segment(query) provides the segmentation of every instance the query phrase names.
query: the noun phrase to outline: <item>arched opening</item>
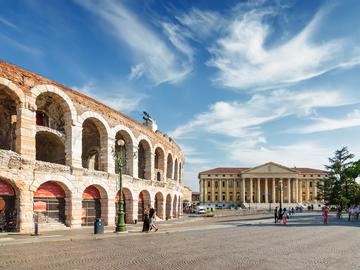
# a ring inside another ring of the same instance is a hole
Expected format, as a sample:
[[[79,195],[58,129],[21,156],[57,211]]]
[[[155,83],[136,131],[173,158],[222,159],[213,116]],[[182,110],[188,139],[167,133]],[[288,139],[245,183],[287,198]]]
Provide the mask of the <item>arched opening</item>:
[[[65,147],[64,143],[59,136],[50,132],[45,131],[41,131],[36,133],[36,160],[44,161],[54,163],[65,165]]]
[[[142,140],[139,142],[138,149],[138,178],[143,179],[151,179],[151,149],[149,144],[146,140]]]
[[[182,214],[182,202],[180,196],[178,199],[178,209],[177,213],[178,211],[178,216],[176,217],[180,217]]]
[[[178,214],[177,207],[177,197],[175,194],[173,202],[173,217],[176,218],[177,218],[177,212]]]
[[[160,219],[164,219],[164,210],[163,208],[164,198],[161,192],[157,192],[155,196],[155,206],[156,214]]]
[[[182,181],[182,164],[180,161],[179,166],[179,180],[178,178],[180,184]]]
[[[116,151],[120,151],[120,147],[116,142],[121,139],[125,142],[124,149],[123,147],[122,157],[124,161],[125,159],[125,168],[123,168],[123,173],[132,176],[133,160],[133,142],[130,135],[125,131],[120,131],[116,133],[115,142],[115,147]],[[118,165],[116,161],[115,163],[115,172],[118,173],[119,171]]]
[[[71,214],[67,213],[71,205],[66,205],[70,200],[70,192],[68,188],[66,193],[64,189],[64,185],[53,181],[49,181],[40,185],[34,194],[34,212],[37,212],[39,217],[39,223],[42,224],[50,223],[48,224],[57,223],[70,223],[69,220],[65,220],[67,216],[70,220]]]
[[[167,157],[167,174],[166,172],[167,179],[172,179],[173,175],[173,160],[171,154],[169,153]]]
[[[177,181],[178,179],[178,161],[179,160],[175,159],[175,163],[174,174],[174,180]]]
[[[171,218],[171,196],[169,193],[166,198],[166,220]]]
[[[126,188],[123,188],[123,197],[122,195],[123,203],[123,207],[125,216],[124,218],[126,223],[128,224],[132,224],[133,222],[133,198],[132,194],[130,190]],[[119,190],[116,195],[115,202],[115,207],[116,211],[115,216],[116,214],[115,224],[117,224],[118,216],[118,209],[119,209],[118,205],[119,195]]]
[[[93,226],[96,218],[102,218],[102,210],[101,195],[99,190],[93,185],[87,187],[84,191],[82,195],[82,226]]]
[[[144,212],[145,208],[150,208],[150,195],[148,191],[144,190],[140,192],[138,196],[138,221],[143,221],[144,219]]]
[[[18,211],[19,203],[16,192],[14,187],[4,179],[0,177],[0,232],[14,232],[18,230],[18,214],[17,216]]]
[[[0,148],[6,150],[10,150],[15,151],[16,141],[16,135],[17,111],[17,104],[16,100],[6,93],[4,86],[0,85],[0,143]]]
[[[65,119],[65,112],[68,111],[68,107],[65,101],[59,96],[54,93],[46,92],[39,95],[36,99],[36,104],[37,108],[36,115],[36,123],[38,126],[42,126],[50,128],[56,130],[65,134],[66,129],[66,125],[69,125],[70,116],[68,119]]]
[[[88,118],[83,122],[82,137],[82,167],[92,170],[99,170],[106,171],[107,147],[107,135],[106,130],[103,124],[98,120],[94,118]]]
[[[163,177],[164,173],[164,167],[165,155],[163,150],[159,147],[157,147],[155,151],[155,167],[156,179],[157,181],[161,181]]]

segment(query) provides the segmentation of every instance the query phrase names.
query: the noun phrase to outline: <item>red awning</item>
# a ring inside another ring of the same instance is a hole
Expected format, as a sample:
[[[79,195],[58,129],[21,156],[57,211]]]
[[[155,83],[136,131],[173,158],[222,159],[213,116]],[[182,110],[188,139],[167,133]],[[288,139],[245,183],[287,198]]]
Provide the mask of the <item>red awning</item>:
[[[85,199],[100,199],[101,197],[98,189],[94,186],[90,186],[88,187],[87,187],[83,193],[82,198]]]
[[[34,197],[47,198],[63,198],[65,197],[65,193],[61,186],[54,182],[47,182],[40,185],[40,186],[34,194]]]
[[[0,196],[15,196],[15,194],[14,190],[11,185],[5,182],[0,180]]]

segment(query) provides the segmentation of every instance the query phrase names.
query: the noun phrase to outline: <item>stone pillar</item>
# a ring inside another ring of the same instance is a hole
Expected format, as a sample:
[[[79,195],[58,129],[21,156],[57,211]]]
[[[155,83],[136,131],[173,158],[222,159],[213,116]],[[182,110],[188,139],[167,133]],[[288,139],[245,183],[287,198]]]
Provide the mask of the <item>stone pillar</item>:
[[[152,151],[150,157],[150,162],[147,164],[145,165],[150,167],[146,168],[146,170],[148,170],[150,175],[150,179],[148,180],[154,180],[156,179],[155,174],[155,153],[153,152]],[[178,179],[174,180],[177,182],[178,185]],[[178,172],[177,175],[179,175]]]
[[[115,198],[113,195],[112,198],[108,198],[101,199],[101,203],[102,215],[105,219],[105,224],[107,224],[109,226],[115,226],[115,219],[116,215],[115,210]],[[104,206],[108,206],[106,210]],[[124,212],[126,212],[126,209],[124,209]]]
[[[241,193],[242,199],[242,203],[243,203],[247,202],[245,200],[245,191],[246,189],[245,178],[242,178],[242,186]]]
[[[269,196],[268,191],[268,179],[266,178],[264,179],[265,187],[265,203],[268,203],[268,194]]]
[[[133,212],[132,215],[133,213],[133,218],[134,222],[136,219],[138,222],[138,199],[134,199],[133,201],[133,205],[132,210],[133,208]],[[170,211],[170,215],[171,217],[171,213]]]
[[[231,180],[227,179],[226,182],[226,201],[227,203],[230,202],[229,199],[229,181]]]
[[[81,222],[82,214],[82,198],[81,194],[73,193],[73,196],[70,198],[65,198],[66,202],[66,212],[68,212],[68,215],[71,215],[70,222],[70,224],[66,224],[71,226],[71,228],[81,228],[81,226],[82,220]],[[68,220],[68,217],[66,217],[66,220]]]
[[[295,182],[295,202],[298,203],[299,202],[298,195],[299,191],[298,193],[298,177],[296,177]]]
[[[313,181],[314,191],[314,202],[317,203],[317,180],[315,180]]]
[[[295,179],[293,179],[292,184],[292,202],[294,202],[295,204],[296,200],[296,196],[295,193],[296,195],[295,191],[296,193],[296,188],[295,187],[296,183]]]
[[[113,157],[112,148],[115,144],[115,139],[113,138],[108,137],[106,138],[99,138],[101,139],[100,143],[101,147],[100,152],[100,166],[101,170],[111,173],[115,173],[115,162]]]
[[[250,198],[249,202],[252,203],[253,203],[253,178],[251,177],[249,181],[250,189]]]
[[[288,183],[287,187],[288,185],[288,191],[287,189],[288,192],[288,196],[287,194],[288,198],[288,203],[291,203],[291,178],[288,178]]]
[[[212,179],[211,182],[211,202],[215,202],[215,179]]]
[[[276,203],[276,181],[274,177],[272,179],[272,203]]]
[[[222,188],[223,180],[219,180],[218,184],[219,190],[218,188],[219,192],[218,191],[219,196],[218,201],[221,202],[222,202]]]
[[[166,218],[166,198],[164,199],[163,200],[161,204],[162,206],[159,210],[160,213],[158,213],[160,218],[163,220],[167,219]]]
[[[16,138],[16,143],[15,148],[17,152],[26,158],[32,159],[36,159],[36,143],[35,139],[36,131],[36,112],[25,108],[17,108],[17,113],[16,132],[15,130]]]
[[[204,186],[204,182],[205,182],[204,180],[200,178],[199,180],[200,194],[200,202],[204,202],[204,191],[205,193]]]
[[[208,202],[208,196],[207,198],[208,194],[207,196],[208,192],[207,189],[208,181],[211,181],[209,180],[203,180],[204,186],[204,202]]]
[[[133,147],[133,171],[132,173],[133,177],[138,178],[138,146],[136,145],[134,146]],[[166,169],[165,171],[165,177],[166,175]],[[166,177],[164,178],[165,180],[166,182]],[[165,165],[166,167],[166,164]]]
[[[82,126],[78,124],[74,125],[71,125],[67,128],[70,130],[65,132],[67,133],[66,140],[66,145],[65,149],[66,153],[66,163],[69,165],[74,166],[72,167],[82,168]]]
[[[310,190],[309,183],[308,179],[305,179],[306,194],[306,202],[308,203],[310,199]]]
[[[261,183],[260,178],[257,178],[257,203],[261,203]]]
[[[21,190],[19,196],[19,214],[18,212],[19,226],[20,232],[27,233],[33,233],[34,231],[33,209],[33,191],[27,190]]]
[[[303,194],[302,188],[303,182],[300,178],[299,181],[299,194],[300,198],[299,196],[299,202],[302,203],[302,197],[303,199],[302,192]]]
[[[280,178],[280,183],[279,181],[280,187],[280,194],[281,192],[280,196],[280,200],[282,204],[284,201],[284,191],[283,182],[283,178]]]

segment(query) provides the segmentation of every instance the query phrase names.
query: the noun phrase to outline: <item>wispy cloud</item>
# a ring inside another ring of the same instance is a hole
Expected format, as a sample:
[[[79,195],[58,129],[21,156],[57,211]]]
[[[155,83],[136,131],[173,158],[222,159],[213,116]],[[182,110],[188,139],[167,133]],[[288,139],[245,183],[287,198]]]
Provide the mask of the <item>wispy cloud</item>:
[[[251,90],[256,89],[273,88],[298,82],[315,77],[335,69],[352,66],[360,64],[360,50],[353,47],[347,40],[336,39],[318,42],[314,39],[323,20],[330,8],[321,9],[304,29],[287,41],[271,47],[265,45],[272,31],[268,18],[279,14],[272,9],[267,8],[249,9],[245,12],[241,9],[235,9],[239,14],[233,19],[229,20],[229,25],[225,32],[226,34],[217,40],[216,45],[210,48],[212,58],[208,61],[208,65],[218,70],[218,75],[215,81],[219,85],[235,89],[244,89]]]
[[[44,54],[40,50],[26,45],[15,40],[5,35],[0,33],[0,41],[4,42],[15,48],[24,52],[27,53],[40,56],[40,55]]]
[[[17,25],[16,25],[10,21],[1,16],[0,17],[0,23],[8,27],[14,29],[12,30],[17,30],[19,29]]]
[[[358,126],[360,126],[360,110],[356,109],[352,111],[352,112],[348,114],[346,118],[338,119],[329,118],[321,117],[315,118],[311,118],[312,122],[310,125],[295,128],[288,130],[288,134],[289,133],[307,134],[328,131],[330,131],[347,128]]]
[[[135,71],[137,66],[133,66],[130,78],[138,78],[143,74],[152,80],[157,84],[166,83],[164,82],[175,83],[181,81],[191,72],[192,66],[187,57],[183,57],[182,50],[178,51],[179,47],[173,48],[169,46],[166,41],[161,38],[154,30],[124,6],[123,2],[109,0],[103,1],[93,1],[77,0],[78,3],[92,12],[107,23],[111,27],[107,29],[115,34],[118,39],[126,44],[133,51],[137,63],[141,63],[141,73]]]
[[[146,96],[137,94],[127,95],[125,90],[115,85],[104,89],[104,86],[99,87],[96,83],[90,82],[80,87],[74,86],[73,89],[83,93],[103,103],[108,106],[121,112],[130,112],[139,110],[140,103]]]
[[[263,124],[292,115],[296,115],[300,116],[307,115],[312,115],[314,109],[322,107],[335,107],[356,102],[344,96],[341,90],[322,90],[302,91],[274,90],[267,93],[260,93],[256,94],[249,100],[245,102],[237,102],[239,101],[229,102],[219,101],[209,107],[209,111],[198,114],[191,120],[187,123],[178,127],[170,133],[173,138],[183,138],[190,134],[194,133],[198,134],[202,132],[224,135],[228,137],[238,138],[260,136],[262,133],[260,129]]]

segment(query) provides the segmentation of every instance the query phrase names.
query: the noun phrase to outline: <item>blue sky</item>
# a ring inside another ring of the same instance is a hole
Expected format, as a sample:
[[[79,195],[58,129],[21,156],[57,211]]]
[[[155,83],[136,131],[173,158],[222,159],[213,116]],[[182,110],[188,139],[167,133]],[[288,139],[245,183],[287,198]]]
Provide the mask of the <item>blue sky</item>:
[[[322,168],[336,149],[346,146],[360,158],[360,92],[360,4],[356,1],[237,1],[183,0],[179,1],[131,0],[118,1],[112,0],[97,1],[87,0],[61,1],[0,1],[0,58],[40,74],[65,85],[79,90],[140,121],[141,112],[146,109],[157,121],[160,129],[175,138],[186,154],[185,183],[198,190],[197,172],[219,166],[248,167],[271,161],[289,166]]]

